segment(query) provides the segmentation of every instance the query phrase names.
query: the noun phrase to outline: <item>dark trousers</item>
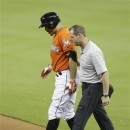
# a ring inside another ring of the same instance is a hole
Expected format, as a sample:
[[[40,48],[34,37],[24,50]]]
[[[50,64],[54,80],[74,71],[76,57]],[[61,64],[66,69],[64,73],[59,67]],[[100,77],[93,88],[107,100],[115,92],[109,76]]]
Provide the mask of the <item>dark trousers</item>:
[[[72,130],[84,130],[84,128],[88,120],[92,113],[93,113],[94,116],[101,130],[114,130],[114,129],[113,125],[106,112],[103,105],[102,106],[101,97],[103,93],[103,88],[102,83],[98,83],[92,84],[83,83],[82,86],[82,92],[83,94],[80,102],[78,106],[78,108],[75,115],[74,121],[73,128]],[[110,85],[109,93],[110,97],[113,91],[113,87]]]

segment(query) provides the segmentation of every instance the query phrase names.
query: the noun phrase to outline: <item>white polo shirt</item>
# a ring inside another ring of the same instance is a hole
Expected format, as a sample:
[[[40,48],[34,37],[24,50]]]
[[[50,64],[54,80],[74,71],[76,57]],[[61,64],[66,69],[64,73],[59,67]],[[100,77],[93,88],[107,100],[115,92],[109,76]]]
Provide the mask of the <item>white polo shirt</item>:
[[[80,61],[80,80],[81,82],[94,83],[101,82],[102,78],[101,80],[101,73],[106,72],[107,70],[107,66],[106,68],[104,57],[102,52],[98,46],[96,44],[89,40],[88,44],[86,46],[82,52],[81,54]]]

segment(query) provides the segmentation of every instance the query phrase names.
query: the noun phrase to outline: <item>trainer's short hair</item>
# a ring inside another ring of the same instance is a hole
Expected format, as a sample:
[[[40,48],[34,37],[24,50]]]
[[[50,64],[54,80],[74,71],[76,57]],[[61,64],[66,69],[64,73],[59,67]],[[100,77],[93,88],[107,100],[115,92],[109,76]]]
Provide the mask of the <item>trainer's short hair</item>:
[[[83,26],[79,25],[75,25],[71,27],[70,26],[69,31],[73,30],[73,34],[77,36],[80,32],[83,36],[87,37],[86,36],[85,29]]]

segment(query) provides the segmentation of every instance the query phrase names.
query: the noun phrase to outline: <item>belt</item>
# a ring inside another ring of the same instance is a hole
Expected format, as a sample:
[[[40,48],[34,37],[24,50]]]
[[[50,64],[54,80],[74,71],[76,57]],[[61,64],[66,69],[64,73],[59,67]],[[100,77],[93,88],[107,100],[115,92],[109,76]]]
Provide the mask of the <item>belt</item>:
[[[82,82],[82,84],[90,85],[91,84],[103,84],[101,82],[91,83],[86,82]]]
[[[56,77],[58,77],[65,73],[68,73],[69,69],[64,70],[59,72],[56,72]]]
[[[56,75],[56,77],[58,77],[62,75],[62,72],[57,72]]]

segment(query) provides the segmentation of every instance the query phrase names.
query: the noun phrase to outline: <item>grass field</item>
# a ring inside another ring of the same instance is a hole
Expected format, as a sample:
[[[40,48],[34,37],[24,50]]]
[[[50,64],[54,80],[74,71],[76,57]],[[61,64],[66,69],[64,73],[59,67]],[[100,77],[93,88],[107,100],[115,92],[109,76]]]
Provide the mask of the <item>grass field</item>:
[[[130,54],[129,23],[129,0],[80,0],[82,1],[74,0],[70,1],[70,0],[6,0],[0,0],[0,46],[0,64],[0,114],[2,114],[22,119],[38,125],[46,126],[48,117],[47,112],[51,101],[51,97],[53,92],[54,86],[54,79],[55,73],[50,74],[46,80],[42,80],[40,76],[41,70],[51,61],[50,58],[49,53],[51,42],[52,37],[45,33],[44,29],[39,29],[40,22],[39,20],[42,14],[49,11],[54,11],[58,13],[61,18],[61,22],[63,26],[69,27],[75,24],[80,24],[85,26],[87,32],[87,36],[101,48],[105,56],[106,62],[110,75],[110,83],[113,84],[115,91],[111,99],[110,105],[106,107],[108,113],[115,127],[115,130],[130,130],[130,98],[129,94],[130,88],[129,76],[130,70],[130,66],[129,62],[130,58]],[[99,130],[99,129],[92,115],[89,121],[85,129],[86,130]],[[61,118],[61,123],[58,130],[67,130],[68,128],[67,124]],[[76,109],[81,96],[81,88],[78,89],[77,97],[75,109]]]

